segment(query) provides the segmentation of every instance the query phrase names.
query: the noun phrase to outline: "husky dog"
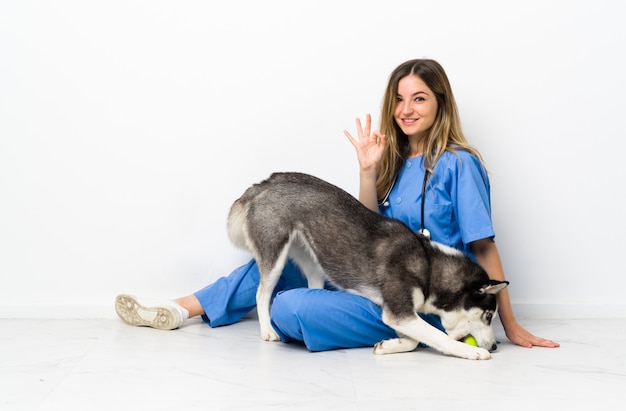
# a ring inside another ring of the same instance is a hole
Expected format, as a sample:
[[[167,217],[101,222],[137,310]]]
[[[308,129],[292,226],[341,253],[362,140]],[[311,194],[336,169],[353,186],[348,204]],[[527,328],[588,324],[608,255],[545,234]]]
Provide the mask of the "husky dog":
[[[297,263],[306,277],[310,288],[322,288],[326,280],[340,289],[366,297],[381,307],[383,322],[396,331],[400,337],[380,342],[374,347],[374,354],[382,354],[413,351],[421,342],[447,355],[470,359],[488,359],[496,344],[491,324],[497,309],[496,294],[509,283],[490,280],[486,272],[460,251],[431,241],[415,233],[400,221],[388,218],[368,209],[346,191],[315,177],[299,173],[274,173],[266,180],[252,186],[232,205],[228,218],[228,233],[233,243],[252,252],[260,270],[260,283],[256,297],[262,339],[269,341],[280,340],[270,323],[271,296],[288,258]],[[416,312],[439,314],[447,335],[420,318]],[[478,348],[458,341],[470,333],[477,340]]]

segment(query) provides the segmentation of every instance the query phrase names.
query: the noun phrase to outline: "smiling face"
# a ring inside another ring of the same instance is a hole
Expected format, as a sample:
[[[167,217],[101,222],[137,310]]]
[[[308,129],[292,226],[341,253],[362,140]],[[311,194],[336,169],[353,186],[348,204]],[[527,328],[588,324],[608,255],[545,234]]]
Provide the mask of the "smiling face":
[[[421,78],[415,75],[408,75],[398,81],[398,88],[394,113],[394,119],[404,134],[408,135],[410,143],[422,142],[427,135],[435,120],[437,115],[438,105],[436,97],[434,93],[424,82]]]

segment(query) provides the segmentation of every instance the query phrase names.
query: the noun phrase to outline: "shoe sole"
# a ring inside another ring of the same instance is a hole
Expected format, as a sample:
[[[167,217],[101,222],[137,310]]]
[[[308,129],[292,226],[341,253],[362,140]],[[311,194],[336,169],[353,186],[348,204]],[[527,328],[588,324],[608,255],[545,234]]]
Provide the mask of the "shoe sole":
[[[176,319],[174,314],[169,308],[160,306],[148,307],[141,305],[133,296],[127,295],[120,295],[116,297],[115,306],[116,312],[121,319],[128,324],[134,326],[146,326],[162,330],[172,330],[179,326],[180,321]]]

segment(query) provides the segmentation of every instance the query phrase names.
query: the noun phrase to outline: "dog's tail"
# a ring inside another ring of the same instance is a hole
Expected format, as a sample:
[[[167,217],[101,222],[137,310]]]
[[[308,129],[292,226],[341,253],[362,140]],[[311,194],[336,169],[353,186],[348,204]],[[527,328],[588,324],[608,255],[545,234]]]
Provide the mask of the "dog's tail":
[[[227,229],[229,237],[233,244],[238,247],[249,250],[246,231],[246,222],[249,205],[245,194],[235,201],[231,207],[230,210],[227,221]]]
[[[243,193],[243,195],[234,202],[230,209],[227,221],[227,229],[230,240],[236,246],[249,251],[253,251],[253,245],[249,239],[248,230],[249,211],[251,206],[269,187],[289,183],[294,183],[303,184],[303,175],[296,173],[273,173],[269,178],[251,186]],[[310,180],[313,177],[307,176]]]
[[[248,239],[247,228],[248,213],[250,205],[254,198],[263,192],[265,188],[266,181],[253,185],[246,190],[241,197],[234,202],[230,209],[227,221],[227,229],[229,237],[233,244],[240,248],[251,251],[251,246]]]

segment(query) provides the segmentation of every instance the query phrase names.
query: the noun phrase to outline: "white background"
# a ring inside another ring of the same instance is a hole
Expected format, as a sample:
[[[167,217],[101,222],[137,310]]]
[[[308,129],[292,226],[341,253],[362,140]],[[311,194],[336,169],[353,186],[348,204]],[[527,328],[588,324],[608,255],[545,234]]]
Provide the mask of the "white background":
[[[426,57],[441,61],[451,80],[467,137],[484,154],[491,176],[495,231],[518,316],[586,317],[626,315],[624,252],[624,148],[626,5],[616,1],[361,1],[37,1],[0,1],[0,317],[68,317],[113,316],[113,298],[120,292],[171,297],[188,294],[220,277],[250,257],[230,244],[224,227],[228,208],[247,186],[266,177],[273,171],[301,171],[318,175],[357,195],[358,173],[355,152],[341,131],[354,129],[354,119],[369,112],[377,119],[388,74],[406,59]]]

